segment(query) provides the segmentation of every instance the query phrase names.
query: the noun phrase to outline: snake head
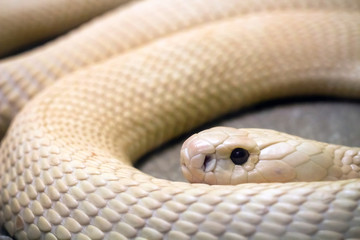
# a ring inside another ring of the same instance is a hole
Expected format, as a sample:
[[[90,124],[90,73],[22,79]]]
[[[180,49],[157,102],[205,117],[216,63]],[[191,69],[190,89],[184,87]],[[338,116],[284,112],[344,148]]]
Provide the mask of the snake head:
[[[256,164],[259,160],[259,155],[260,151],[258,145],[254,140],[248,137],[248,133],[246,130],[224,127],[216,127],[201,132],[192,136],[184,142],[181,151],[181,161],[182,171],[185,177],[189,182],[196,183],[219,184],[236,184],[248,182],[247,173],[253,170]]]
[[[184,142],[181,152],[181,162],[183,174],[188,181],[194,183],[221,184],[233,185],[244,183],[282,182],[299,181],[316,181],[336,179],[341,175],[337,169],[330,168],[333,164],[333,160],[330,153],[331,147],[326,151],[324,143],[318,143],[311,140],[302,139],[298,137],[268,129],[237,129],[225,127],[217,127],[197,133]],[[331,170],[327,176],[328,171],[323,167],[326,166]],[[320,166],[317,162],[321,162],[324,166]]]

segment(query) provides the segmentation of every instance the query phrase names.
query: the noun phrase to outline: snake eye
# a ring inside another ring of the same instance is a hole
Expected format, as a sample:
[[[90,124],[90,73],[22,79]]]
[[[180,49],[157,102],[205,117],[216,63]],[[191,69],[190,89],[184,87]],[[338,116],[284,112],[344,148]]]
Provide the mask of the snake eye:
[[[246,150],[242,148],[235,148],[231,153],[231,154],[230,158],[235,165],[241,165],[247,162],[249,156],[249,152]]]

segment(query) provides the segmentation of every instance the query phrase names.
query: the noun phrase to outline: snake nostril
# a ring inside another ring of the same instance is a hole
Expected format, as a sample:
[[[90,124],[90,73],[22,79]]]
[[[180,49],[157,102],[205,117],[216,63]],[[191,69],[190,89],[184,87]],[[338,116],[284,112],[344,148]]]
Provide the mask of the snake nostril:
[[[215,156],[210,155],[206,155],[204,160],[202,168],[204,172],[209,172],[214,170],[216,165],[216,158],[213,157]]]
[[[206,155],[204,160],[203,167],[204,172],[205,170],[208,165],[210,160],[211,160],[210,156]]]

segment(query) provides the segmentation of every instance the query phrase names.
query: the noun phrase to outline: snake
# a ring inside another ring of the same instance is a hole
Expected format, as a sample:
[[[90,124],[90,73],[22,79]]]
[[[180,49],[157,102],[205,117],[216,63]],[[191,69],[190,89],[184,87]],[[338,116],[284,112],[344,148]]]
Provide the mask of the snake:
[[[227,1],[207,0],[150,0],[133,2],[115,9],[34,50],[2,60],[0,65],[1,127],[8,128],[0,146],[0,223],[15,239],[75,239],[79,240],[122,239],[358,239],[360,235],[360,149],[308,140],[271,130],[215,128],[196,134],[184,143],[181,153],[181,168],[191,183],[175,182],[150,176],[133,167],[134,162],[148,152],[164,143],[224,114],[264,101],[292,96],[316,95],[355,98],[360,97],[360,2],[356,0],[231,0]]]

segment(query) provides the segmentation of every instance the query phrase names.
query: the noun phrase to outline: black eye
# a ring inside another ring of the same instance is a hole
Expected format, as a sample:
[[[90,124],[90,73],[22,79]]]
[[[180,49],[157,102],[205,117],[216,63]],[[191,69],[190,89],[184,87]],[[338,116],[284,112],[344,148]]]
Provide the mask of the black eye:
[[[237,148],[233,150],[230,157],[234,164],[237,165],[241,165],[247,162],[249,156],[249,152],[246,150],[242,148]]]

